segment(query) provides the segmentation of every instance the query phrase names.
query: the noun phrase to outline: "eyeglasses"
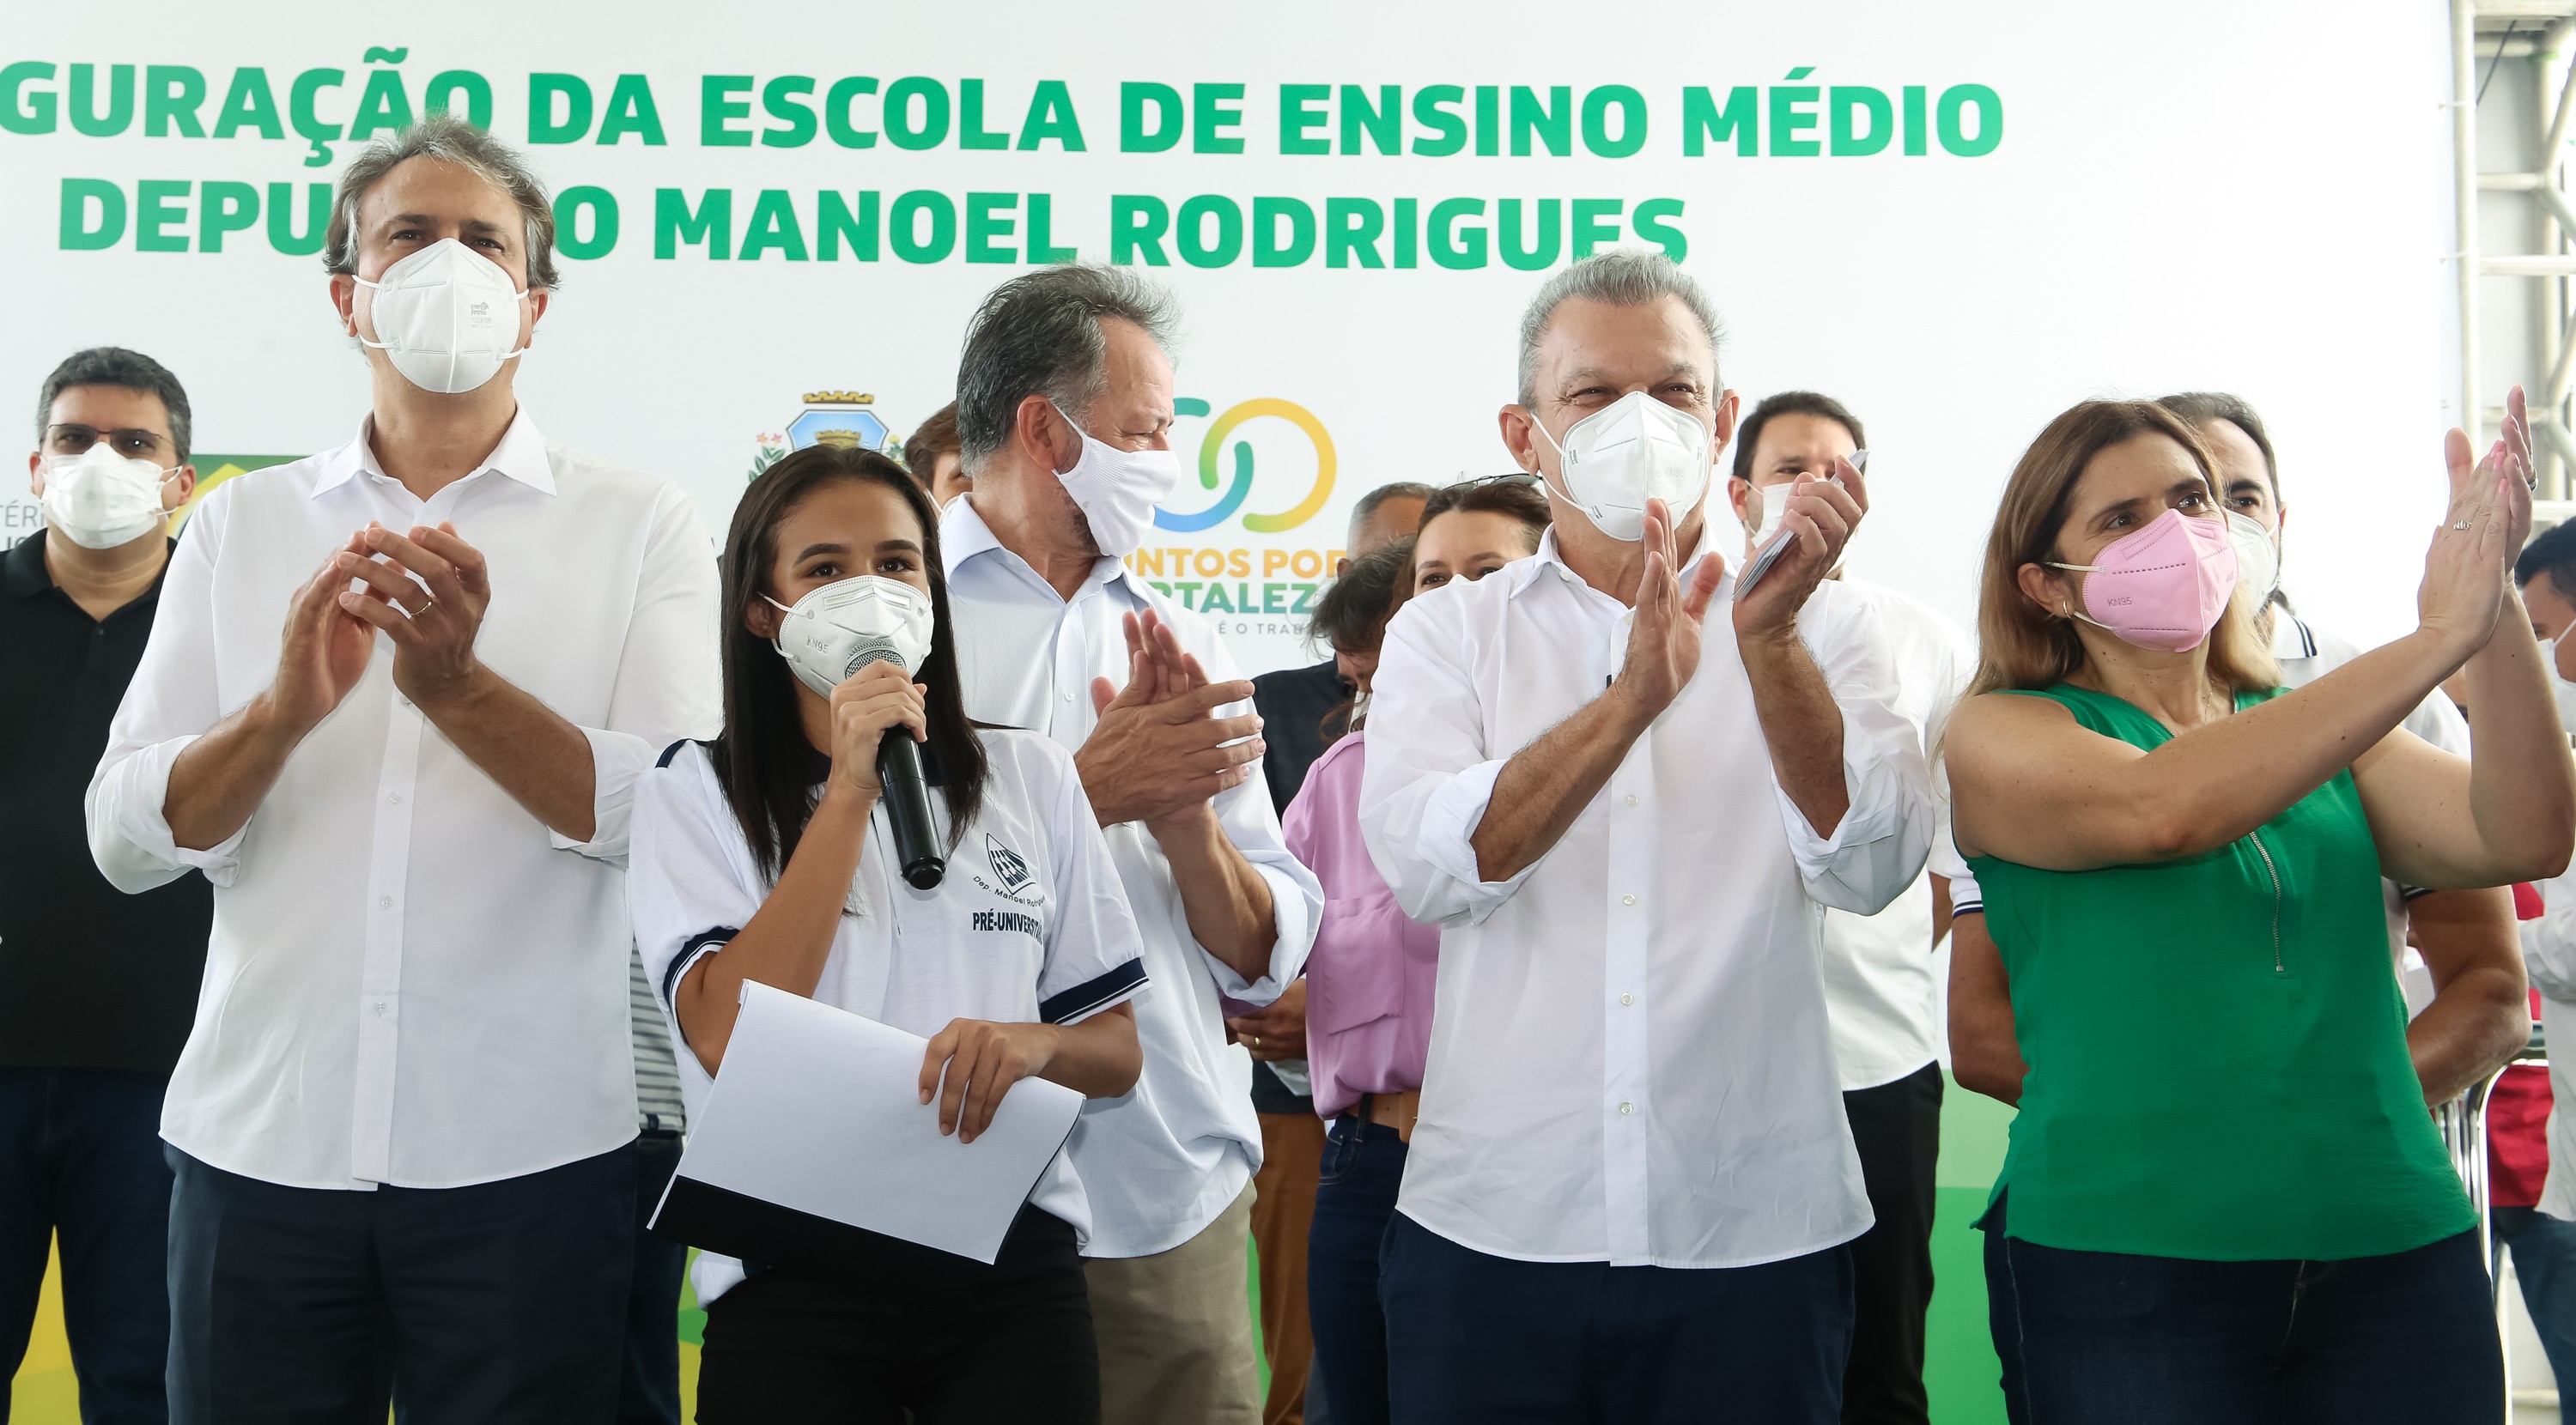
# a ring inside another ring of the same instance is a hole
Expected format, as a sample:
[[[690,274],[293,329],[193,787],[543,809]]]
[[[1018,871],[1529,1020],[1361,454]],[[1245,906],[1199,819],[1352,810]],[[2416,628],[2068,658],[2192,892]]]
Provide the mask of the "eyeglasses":
[[[1539,477],[1527,471],[1516,470],[1495,475],[1467,479],[1454,482],[1443,489],[1461,492],[1484,486],[1496,484],[1522,484],[1539,485]]]
[[[163,466],[175,464],[173,441],[157,432],[140,428],[114,428],[105,430],[78,423],[56,423],[45,428],[45,446],[47,453],[60,456],[78,456],[86,453],[104,437],[112,451],[122,457],[144,459]]]

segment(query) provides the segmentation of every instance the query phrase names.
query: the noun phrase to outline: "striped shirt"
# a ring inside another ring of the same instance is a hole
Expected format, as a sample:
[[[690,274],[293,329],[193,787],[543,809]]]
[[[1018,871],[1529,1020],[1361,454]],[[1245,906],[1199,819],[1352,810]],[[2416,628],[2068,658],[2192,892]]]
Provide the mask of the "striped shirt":
[[[630,947],[629,1013],[639,1111],[639,1129],[644,1132],[677,1132],[685,1130],[686,1116],[677,1064],[663,1012],[651,990],[637,952]]]

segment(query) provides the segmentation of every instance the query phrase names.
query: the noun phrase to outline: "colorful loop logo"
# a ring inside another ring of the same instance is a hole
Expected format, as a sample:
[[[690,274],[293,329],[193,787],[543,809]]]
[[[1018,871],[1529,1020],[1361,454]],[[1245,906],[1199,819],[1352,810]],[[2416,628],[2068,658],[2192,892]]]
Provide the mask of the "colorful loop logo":
[[[1293,507],[1275,514],[1244,514],[1243,528],[1254,533],[1279,533],[1296,527],[1320,513],[1330,497],[1336,474],[1336,452],[1326,427],[1312,412],[1293,402],[1276,398],[1257,398],[1234,405],[1215,420],[1202,443],[1199,464],[1201,487],[1212,490],[1220,486],[1219,456],[1227,438],[1241,423],[1261,417],[1277,417],[1291,422],[1304,432],[1315,450],[1317,469],[1313,489]],[[1184,515],[1156,509],[1156,527],[1181,534],[1206,530],[1232,517],[1248,497],[1254,480],[1255,456],[1250,441],[1234,442],[1234,475],[1224,494],[1206,510]],[[1207,402],[1194,398],[1178,398],[1174,403],[1176,416],[1206,416],[1211,409]]]

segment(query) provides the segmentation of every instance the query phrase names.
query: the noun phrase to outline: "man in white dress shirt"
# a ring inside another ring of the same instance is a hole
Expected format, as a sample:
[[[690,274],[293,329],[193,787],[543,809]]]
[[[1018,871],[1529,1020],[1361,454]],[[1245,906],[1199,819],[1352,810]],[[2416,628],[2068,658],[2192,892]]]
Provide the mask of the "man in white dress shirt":
[[[623,861],[631,786],[672,738],[712,734],[717,722],[714,559],[687,499],[664,482],[598,464],[543,438],[516,401],[512,379],[554,285],[551,206],[518,155],[463,121],[434,116],[364,151],[345,171],[325,242],[332,297],[372,368],[373,408],[346,446],[221,485],[195,514],[168,571],[163,609],[89,790],[90,844],[109,880],[136,891],[199,868],[218,889],[204,991],[162,1115],[173,1167],[171,1419],[378,1423],[392,1395],[412,1425],[607,1422],[615,1415],[633,1235],[637,1099],[628,1031]]]
[[[1264,746],[1250,697],[1214,629],[1134,576],[1121,562],[1151,530],[1154,505],[1178,484],[1168,343],[1175,315],[1165,296],[1126,270],[1069,264],[1006,282],[985,300],[967,334],[958,381],[958,441],[972,491],[944,512],[941,534],[967,710],[978,721],[1045,732],[1069,748],[1110,845],[1138,923],[1151,989],[1136,1002],[1144,1074],[1130,1094],[1087,1103],[1069,1147],[1091,1203],[1085,1250],[1107,1425],[1258,1421],[1261,1401],[1245,1278],[1252,1178],[1262,1155],[1245,1051],[1226,1042],[1219,996],[1265,1005],[1300,973],[1323,907],[1318,882],[1288,854],[1260,773]]]
[[[1783,516],[1798,545],[1743,599],[1706,527],[1709,470],[1732,433],[1736,402],[1717,380],[1717,316],[1696,283],[1659,255],[1621,252],[1580,261],[1545,284],[1521,324],[1520,400],[1500,413],[1506,446],[1546,487],[1557,522],[1534,558],[1412,600],[1391,624],[1377,674],[1360,820],[1373,857],[1408,915],[1445,927],[1428,1072],[1383,1272],[1394,1416],[1410,1422],[1530,1419],[1834,1421],[1854,1309],[1849,1244],[1872,1221],[1837,1086],[1817,962],[1817,904],[1873,914],[1922,873],[1934,818],[1919,733],[1897,707],[1894,673],[1874,614],[1859,601],[1811,599],[1867,504],[1858,472],[1801,481]]]
[[[1944,1077],[1937,1061],[1941,1042],[1935,948],[1949,930],[1948,873],[1965,870],[1948,844],[1943,814],[1928,871],[1876,916],[1825,909],[1821,930],[1826,1008],[1846,1108],[1875,1224],[1853,1244],[1856,1314],[1842,1411],[1844,1425],[1929,1425],[1923,1378],[1926,1317],[1934,1286],[1930,1246]],[[1745,558],[1774,537],[1779,511],[1800,475],[1828,475],[1836,459],[1857,459],[1866,440],[1861,421],[1840,402],[1815,391],[1788,391],[1766,396],[1742,422],[1735,439],[1728,493],[1746,533]],[[1898,706],[1922,732],[1927,758],[1974,665],[1966,633],[1941,612],[1896,590],[1850,577],[1838,566],[1817,595],[1858,599],[1876,611],[1897,670]]]

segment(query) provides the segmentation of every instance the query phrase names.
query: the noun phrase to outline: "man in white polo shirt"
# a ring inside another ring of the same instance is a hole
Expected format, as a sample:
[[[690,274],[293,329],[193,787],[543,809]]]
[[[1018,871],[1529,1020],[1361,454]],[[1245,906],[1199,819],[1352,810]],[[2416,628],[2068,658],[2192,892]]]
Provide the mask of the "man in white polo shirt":
[[[1860,473],[1837,461],[1834,482],[1802,477],[1782,516],[1797,545],[1743,596],[1707,526],[1709,469],[1734,428],[1735,399],[1717,380],[1718,318],[1699,286],[1661,255],[1620,252],[1584,259],[1546,282],[1521,322],[1519,399],[1500,413],[1506,445],[1543,482],[1556,518],[1535,557],[1413,599],[1390,623],[1375,679],[1359,820],[1371,854],[1408,916],[1443,926],[1434,1023],[1418,1121],[1381,1267],[1394,1417],[1411,1423],[1523,1419],[1836,1421],[1853,1316],[1850,1243],[1872,1223],[1837,1084],[1817,961],[1817,905],[1874,914],[1922,873],[1934,815],[1919,731],[1897,706],[1893,666],[1869,605],[1817,592],[1867,503]]]
[[[390,1393],[411,1425],[575,1425],[615,1418],[633,1236],[637,1100],[627,1012],[629,942],[622,869],[631,788],[665,744],[716,729],[715,564],[688,501],[667,483],[598,464],[545,439],[516,401],[512,379],[554,285],[551,205],[520,157],[468,123],[436,115],[363,151],[345,171],[325,242],[331,294],[372,368],[373,408],[346,446],[221,485],[197,512],[172,559],[158,620],[88,793],[90,846],[111,882],[138,891],[199,868],[217,890],[204,989],[161,1118],[177,1181],[171,1211],[171,1419],[383,1422]]]
[[[1144,1074],[1130,1094],[1087,1103],[1069,1149],[1091,1202],[1087,1263],[1107,1425],[1252,1425],[1260,1416],[1258,1369],[1245,1285],[1252,1177],[1262,1157],[1246,1052],[1226,1042],[1218,996],[1267,1005],[1300,973],[1323,907],[1318,882],[1289,855],[1260,774],[1264,746],[1250,699],[1214,629],[1124,568],[1180,474],[1166,437],[1173,418],[1169,299],[1124,269],[1074,265],[1043,268],[997,288],[971,320],[958,374],[958,440],[972,491],[946,509],[940,531],[967,710],[976,721],[1046,732],[1071,750],[1137,918],[1151,989],[1136,1002]]]

